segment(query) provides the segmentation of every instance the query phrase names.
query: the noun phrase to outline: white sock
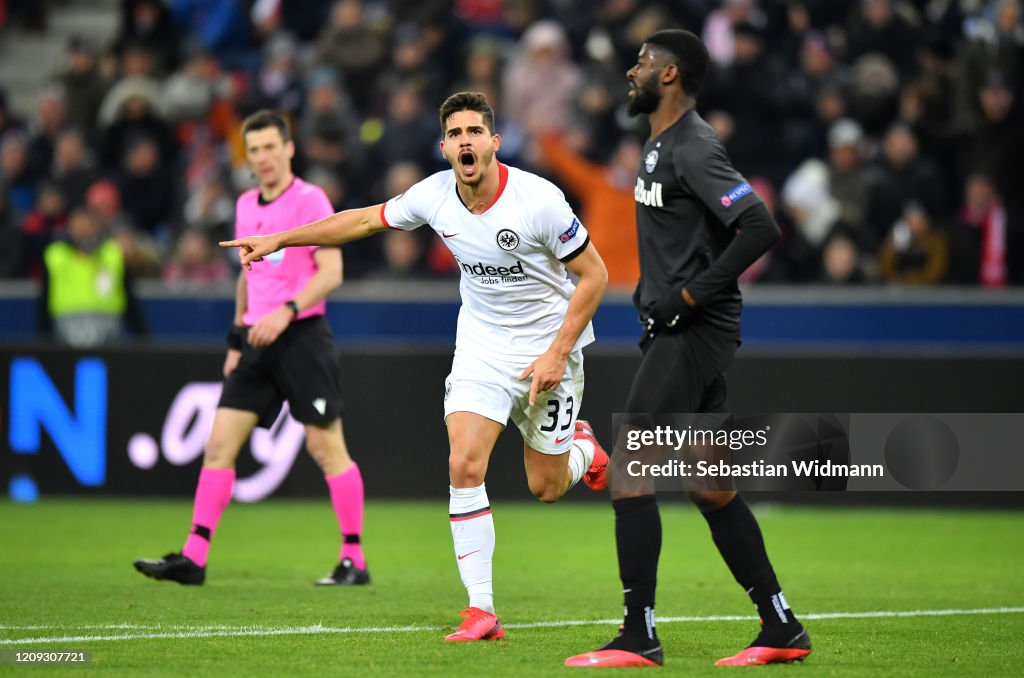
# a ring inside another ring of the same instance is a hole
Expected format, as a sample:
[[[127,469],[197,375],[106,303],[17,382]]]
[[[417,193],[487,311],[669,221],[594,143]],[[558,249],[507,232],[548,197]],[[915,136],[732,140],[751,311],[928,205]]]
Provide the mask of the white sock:
[[[454,547],[461,579],[469,595],[469,605],[494,614],[492,579],[492,561],[495,544],[495,532],[485,485],[472,488],[450,488],[449,514]]]
[[[571,476],[569,490],[576,485],[591,466],[595,453],[595,447],[589,440],[583,439],[576,439],[569,451],[568,464]]]

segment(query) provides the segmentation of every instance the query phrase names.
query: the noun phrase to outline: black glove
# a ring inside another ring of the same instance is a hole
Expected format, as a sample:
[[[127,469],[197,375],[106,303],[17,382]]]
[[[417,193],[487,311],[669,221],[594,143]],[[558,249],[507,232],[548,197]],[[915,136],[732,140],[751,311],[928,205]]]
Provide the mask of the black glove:
[[[651,309],[647,319],[647,334],[652,337],[658,332],[664,330],[677,331],[682,329],[690,318],[694,315],[696,310],[687,303],[681,294],[685,285],[681,283],[673,286],[669,293],[655,303]]]

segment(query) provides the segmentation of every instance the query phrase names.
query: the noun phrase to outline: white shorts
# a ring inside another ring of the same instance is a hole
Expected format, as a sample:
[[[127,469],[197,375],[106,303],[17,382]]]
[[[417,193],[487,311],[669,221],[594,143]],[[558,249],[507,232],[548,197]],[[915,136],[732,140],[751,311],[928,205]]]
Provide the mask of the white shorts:
[[[473,412],[505,426],[510,416],[520,431],[526,444],[541,453],[555,455],[567,452],[572,444],[577,416],[582,400],[584,383],[583,356],[581,349],[570,353],[563,379],[556,389],[538,393],[533,407],[529,406],[530,379],[519,381],[518,377],[529,364],[504,362],[456,351],[451,372],[445,380],[444,415],[446,419],[452,412]]]

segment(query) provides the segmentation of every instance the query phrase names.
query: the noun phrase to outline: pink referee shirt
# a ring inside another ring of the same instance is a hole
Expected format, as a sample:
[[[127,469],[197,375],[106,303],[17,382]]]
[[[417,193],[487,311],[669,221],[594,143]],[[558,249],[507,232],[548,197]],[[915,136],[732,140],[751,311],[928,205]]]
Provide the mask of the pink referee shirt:
[[[236,238],[277,233],[310,223],[331,215],[334,211],[323,190],[296,177],[285,191],[269,204],[260,204],[258,188],[247,191],[237,199],[235,233]],[[244,325],[251,326],[262,317],[297,295],[306,285],[317,269],[314,258],[316,246],[286,248],[271,255],[245,272],[247,287],[247,309],[243,317]],[[299,318],[324,315],[327,301],[323,300],[300,312]]]

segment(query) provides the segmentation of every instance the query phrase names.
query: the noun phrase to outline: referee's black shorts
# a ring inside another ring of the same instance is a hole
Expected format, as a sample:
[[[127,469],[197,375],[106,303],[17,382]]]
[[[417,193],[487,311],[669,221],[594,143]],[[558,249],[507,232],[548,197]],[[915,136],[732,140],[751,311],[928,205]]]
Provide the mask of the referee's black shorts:
[[[287,399],[291,415],[301,423],[326,424],[341,416],[342,400],[336,348],[330,326],[322,315],[294,321],[270,346],[255,348],[244,341],[241,358],[237,366],[225,380],[219,406],[253,412],[259,417],[259,426],[269,428],[277,418],[283,402]]]
[[[724,372],[732,361],[739,343],[738,331],[724,330],[698,321],[677,332],[660,332],[646,347],[642,361],[633,381],[626,403],[626,412],[639,414],[696,413],[708,413],[725,412],[727,391]]]

